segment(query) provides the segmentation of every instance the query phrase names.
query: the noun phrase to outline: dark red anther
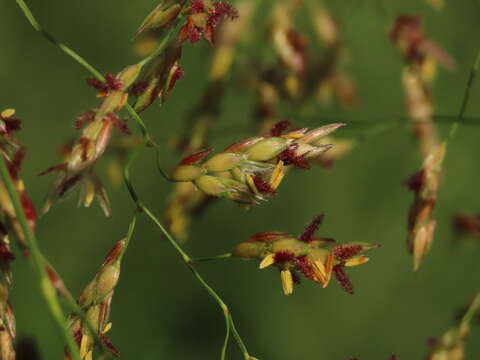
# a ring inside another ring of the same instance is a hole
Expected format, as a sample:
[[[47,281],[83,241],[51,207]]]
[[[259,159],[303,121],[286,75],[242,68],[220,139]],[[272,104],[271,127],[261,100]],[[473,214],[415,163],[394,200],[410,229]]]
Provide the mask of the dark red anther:
[[[422,169],[412,175],[406,182],[406,184],[411,191],[418,192],[425,183],[425,171],[426,170]]]
[[[95,117],[95,111],[91,110],[90,110],[83,113],[76,117],[74,124],[75,129],[80,129],[87,124],[93,121]]]
[[[305,229],[300,236],[299,239],[304,242],[310,242],[314,240],[314,235],[317,231],[323,220],[324,216],[324,214],[323,213],[314,217],[314,218]]]
[[[361,245],[337,245],[333,250],[334,255],[336,259],[340,261],[344,261],[358,254],[363,250],[363,246]]]
[[[116,91],[121,90],[123,86],[123,82],[117,77],[113,74],[111,73],[107,73],[105,76],[105,82],[109,90]]]
[[[288,120],[284,120],[277,122],[270,130],[270,136],[274,137],[278,137],[280,136],[287,130],[291,127],[291,122]]]
[[[274,190],[269,183],[259,176],[255,175],[254,177],[253,175],[253,179],[255,186],[259,192],[263,194],[272,195],[276,194],[275,188]]]
[[[26,216],[28,220],[31,224],[35,224],[36,219],[37,217],[35,208],[32,201],[31,200],[27,193],[24,191],[21,195],[20,199]]]
[[[295,151],[298,146],[297,144],[292,144],[280,154],[278,158],[286,165],[293,165],[300,168],[304,169],[308,169],[311,167],[310,166],[307,161],[303,155],[299,156],[295,154]]]
[[[142,80],[133,84],[131,88],[130,89],[130,93],[134,96],[138,97],[139,96],[145,92],[148,86],[148,81],[144,80]]]
[[[92,87],[100,91],[107,92],[108,90],[108,85],[102,81],[95,78],[87,78],[86,81],[87,84]]]
[[[125,120],[121,119],[114,113],[109,113],[106,117],[110,122],[111,120],[113,124],[116,129],[121,133],[125,135],[131,135],[131,133],[129,129]]]
[[[4,245],[0,245],[0,257],[1,261],[8,262],[9,262],[15,259],[15,257],[11,251]]]
[[[315,280],[316,278],[315,271],[312,265],[305,255],[294,258],[298,268],[302,273],[304,276],[310,279]]]
[[[202,0],[193,0],[190,5],[192,13],[195,14],[204,12],[205,10],[204,4]]]
[[[337,280],[342,287],[346,292],[350,294],[354,294],[354,290],[353,285],[350,280],[347,274],[343,265],[342,264],[338,264],[333,267],[333,273],[334,273]]]
[[[283,263],[294,260],[295,259],[295,255],[292,252],[288,251],[279,251],[274,254],[274,259],[275,263]]]

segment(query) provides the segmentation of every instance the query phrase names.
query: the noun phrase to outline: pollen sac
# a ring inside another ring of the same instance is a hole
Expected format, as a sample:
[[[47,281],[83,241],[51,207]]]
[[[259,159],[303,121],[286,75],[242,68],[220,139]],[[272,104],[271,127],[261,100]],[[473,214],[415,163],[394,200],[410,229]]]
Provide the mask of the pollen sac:
[[[268,232],[255,234],[248,240],[238,244],[233,251],[234,256],[244,259],[259,259],[261,269],[274,265],[281,270],[282,287],[285,295],[290,295],[293,291],[294,280],[298,273],[311,280],[318,283],[323,287],[327,287],[333,274],[344,290],[348,293],[353,294],[353,286],[346,271],[346,267],[358,266],[367,262],[369,258],[363,254],[366,250],[379,247],[379,245],[363,243],[334,244],[335,240],[328,238],[313,237],[323,216],[321,215],[314,218],[301,235],[297,237],[278,232]]]

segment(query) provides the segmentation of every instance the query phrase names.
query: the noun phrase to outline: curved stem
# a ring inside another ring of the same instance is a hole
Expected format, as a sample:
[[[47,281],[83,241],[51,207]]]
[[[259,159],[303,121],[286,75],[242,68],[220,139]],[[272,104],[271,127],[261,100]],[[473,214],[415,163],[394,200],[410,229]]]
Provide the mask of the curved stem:
[[[480,293],[478,293],[470,305],[466,312],[462,318],[461,322],[466,324],[470,323],[472,319],[475,315],[480,309]]]
[[[102,74],[99,72],[83,58],[78,54],[74,51],[59,41],[52,35],[43,29],[33,15],[31,11],[23,0],[16,0],[16,2],[24,14],[27,19],[34,29],[42,34],[46,39],[59,48],[65,53],[72,58],[81,65],[89,72],[93,75],[100,80],[104,81],[105,80]]]
[[[165,236],[172,246],[179,254],[186,265],[201,285],[217,303],[221,308],[225,318],[226,326],[226,333],[224,342],[221,353],[221,359],[223,360],[226,353],[226,349],[229,337],[230,331],[232,331],[239,347],[243,354],[245,359],[250,359],[250,356],[244,343],[234,325],[233,319],[227,306],[223,300],[203,278],[197,271],[193,265],[194,261],[173,237],[158,219],[149,208],[144,205],[139,198],[131,182],[130,173],[130,168],[134,160],[141,150],[141,145],[132,151],[124,167],[124,180],[131,196],[137,207],[138,211],[144,213],[160,230]]]
[[[477,54],[476,58],[470,72],[467,82],[459,114],[456,120],[453,124],[448,135],[447,142],[454,136],[458,128],[460,121],[462,121],[467,108],[468,103],[470,98],[471,89],[477,72],[480,65],[480,49]]]
[[[43,261],[44,257],[41,252],[36,238],[29,225],[18,193],[12,181],[4,160],[0,160],[0,176],[4,184],[14,208],[18,220],[28,245],[31,255],[31,260],[40,285],[40,289],[47,304],[51,314],[59,329],[74,360],[81,360],[78,347],[72,335],[69,330],[67,321],[61,308],[59,300],[57,296],[56,290],[49,278]]]

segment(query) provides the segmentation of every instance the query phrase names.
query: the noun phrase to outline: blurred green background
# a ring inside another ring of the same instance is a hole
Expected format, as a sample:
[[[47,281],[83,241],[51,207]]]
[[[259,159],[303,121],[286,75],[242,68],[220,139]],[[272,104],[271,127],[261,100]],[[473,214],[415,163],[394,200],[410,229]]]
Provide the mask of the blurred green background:
[[[423,359],[427,350],[426,338],[441,334],[453,324],[455,312],[479,290],[479,248],[471,244],[453,244],[450,217],[457,212],[478,212],[479,145],[477,124],[462,126],[449,149],[436,216],[439,222],[433,249],[418,273],[411,273],[411,258],[405,250],[406,212],[412,198],[402,182],[419,167],[420,160],[409,132],[401,127],[365,141],[327,173],[319,168],[290,174],[282,185],[280,194],[261,206],[246,212],[228,201],[217,202],[191,228],[191,239],[184,246],[195,258],[226,252],[255,232],[274,229],[297,234],[316,213],[326,212],[326,220],[319,233],[343,241],[365,241],[383,244],[383,248],[371,252],[371,262],[350,271],[357,293],[351,297],[333,283],[326,290],[306,280],[290,297],[283,296],[277,271],[259,271],[257,263],[234,260],[200,264],[197,268],[230,305],[239,330],[253,355],[263,360],[307,359],[344,360],[353,355],[362,360],[385,360],[393,352],[400,360]],[[420,0],[388,1],[328,1],[342,28],[352,59],[349,69],[358,86],[361,104],[351,113],[334,106],[317,113],[308,121],[309,127],[336,118],[352,121],[351,129],[340,130],[344,136],[353,136],[375,125],[375,119],[405,114],[400,77],[402,61],[386,35],[397,14],[418,14],[424,17],[425,31],[457,59],[457,70],[449,72],[441,70],[433,90],[437,114],[457,115],[468,73],[480,44],[478,40],[480,7],[479,1],[448,0],[444,12],[437,12]],[[175,252],[151,223],[141,217],[126,256],[121,280],[113,300],[111,337],[125,359],[217,359],[225,331],[221,311],[195,280]],[[29,150],[22,176],[38,208],[53,181],[52,176],[37,177],[38,172],[58,162],[57,149],[76,133],[71,124],[75,116],[97,104],[92,91],[83,80],[90,75],[31,28],[13,0],[0,0],[0,90],[1,108],[14,107],[25,126],[19,137]],[[42,25],[104,72],[116,72],[136,59],[132,51],[132,34],[156,2],[147,0],[62,1],[58,0],[34,0],[28,2]],[[38,223],[38,237],[45,252],[75,295],[91,279],[109,248],[125,234],[134,208],[125,188],[107,185],[113,208],[112,218],[105,218],[98,206],[77,209],[75,196],[54,206]],[[186,74],[163,107],[156,105],[143,114],[153,134],[164,145],[163,163],[172,165],[179,157],[166,146],[167,139],[181,131],[186,114],[205,89],[211,46],[204,44],[186,47],[182,62]],[[18,324],[18,336],[34,336],[44,359],[59,359],[64,348],[39,292],[31,267],[20,255],[14,263],[13,305]],[[232,80],[212,143],[218,147],[250,134],[252,95],[235,86]],[[132,168],[134,182],[149,206],[160,215],[171,187],[157,174],[153,152],[145,152]],[[480,359],[479,329],[474,329],[468,344],[467,359]],[[480,115],[480,84],[475,84],[468,116]],[[264,35],[258,30],[254,47],[266,46]],[[242,358],[233,341],[227,358]],[[305,123],[293,110],[284,116]],[[97,166],[102,174],[108,161],[108,155]],[[264,22],[266,13],[258,13],[257,22]],[[449,124],[440,124],[444,135]]]

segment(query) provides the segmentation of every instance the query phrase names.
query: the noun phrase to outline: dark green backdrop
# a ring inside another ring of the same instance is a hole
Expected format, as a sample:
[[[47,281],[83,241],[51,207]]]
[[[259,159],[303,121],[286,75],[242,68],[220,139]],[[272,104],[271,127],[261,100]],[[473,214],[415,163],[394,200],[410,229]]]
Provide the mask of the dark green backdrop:
[[[194,256],[205,256],[225,252],[255,232],[274,229],[296,233],[317,213],[323,210],[327,216],[320,233],[343,241],[365,241],[383,244],[383,248],[371,252],[371,263],[350,271],[357,290],[354,296],[347,295],[335,284],[326,289],[306,282],[289,297],[282,296],[277,271],[259,271],[255,262],[227,261],[198,265],[199,270],[230,304],[239,329],[253,355],[263,360],[309,359],[342,360],[354,355],[363,360],[385,360],[393,352],[400,360],[423,359],[428,337],[440,334],[453,324],[453,313],[480,288],[478,260],[480,249],[472,245],[453,246],[450,219],[456,211],[480,211],[478,195],[480,127],[462,126],[448,151],[442,188],[436,212],[439,224],[432,252],[418,273],[411,272],[411,260],[405,249],[405,217],[412,195],[401,185],[406,177],[418,168],[420,161],[409,132],[399,128],[362,143],[329,173],[316,168],[306,173],[293,172],[282,185],[280,194],[262,206],[246,212],[226,201],[217,203],[193,225],[191,240],[185,246]],[[225,329],[221,311],[195,280],[154,226],[142,218],[126,256],[121,280],[113,301],[111,338],[120,349],[124,359],[217,359]],[[341,25],[352,57],[350,69],[359,87],[361,104],[355,112],[346,112],[334,107],[315,114],[309,125],[335,117],[366,122],[340,131],[351,136],[375,124],[375,119],[404,113],[400,76],[401,60],[387,39],[388,28],[397,14],[407,13],[424,15],[426,31],[458,60],[456,72],[441,71],[433,90],[437,113],[451,116],[458,112],[469,69],[480,46],[480,2],[467,0],[447,0],[446,10],[439,14],[419,0],[389,1],[355,1],[329,2]],[[75,132],[71,124],[76,115],[96,104],[92,91],[84,84],[85,71],[30,28],[13,0],[0,0],[0,90],[1,108],[14,107],[25,123],[20,138],[29,147],[23,175],[35,203],[39,207],[54,178],[36,176],[40,171],[57,162],[56,149]],[[115,72],[136,60],[131,50],[131,35],[156,2],[147,0],[87,0],[81,1],[33,0],[28,2],[41,23],[61,40],[70,45],[103,72]],[[42,248],[75,294],[91,279],[108,249],[125,234],[134,208],[125,189],[108,185],[114,216],[105,219],[98,206],[77,210],[75,197],[63,202],[38,221],[38,235]],[[34,335],[45,360],[61,357],[62,344],[39,293],[33,273],[25,260],[19,256],[14,266],[13,304],[17,319],[19,336]],[[204,90],[209,46],[188,46],[182,59],[186,74],[164,107],[154,106],[144,114],[152,133],[162,142],[180,131],[186,112]],[[224,144],[249,133],[251,95],[232,87],[229,92],[214,144]],[[131,171],[140,193],[157,213],[161,212],[171,185],[157,175],[153,154],[145,153]],[[480,357],[479,332],[476,328],[469,339],[467,360]],[[469,116],[480,115],[480,86],[474,86]],[[178,158],[165,146],[164,162],[171,165]],[[240,359],[240,353],[232,343],[228,359]],[[259,34],[256,41],[260,47],[264,37]],[[232,124],[241,131],[230,132]],[[297,118],[293,110],[286,117]],[[99,169],[109,161],[102,160]]]

